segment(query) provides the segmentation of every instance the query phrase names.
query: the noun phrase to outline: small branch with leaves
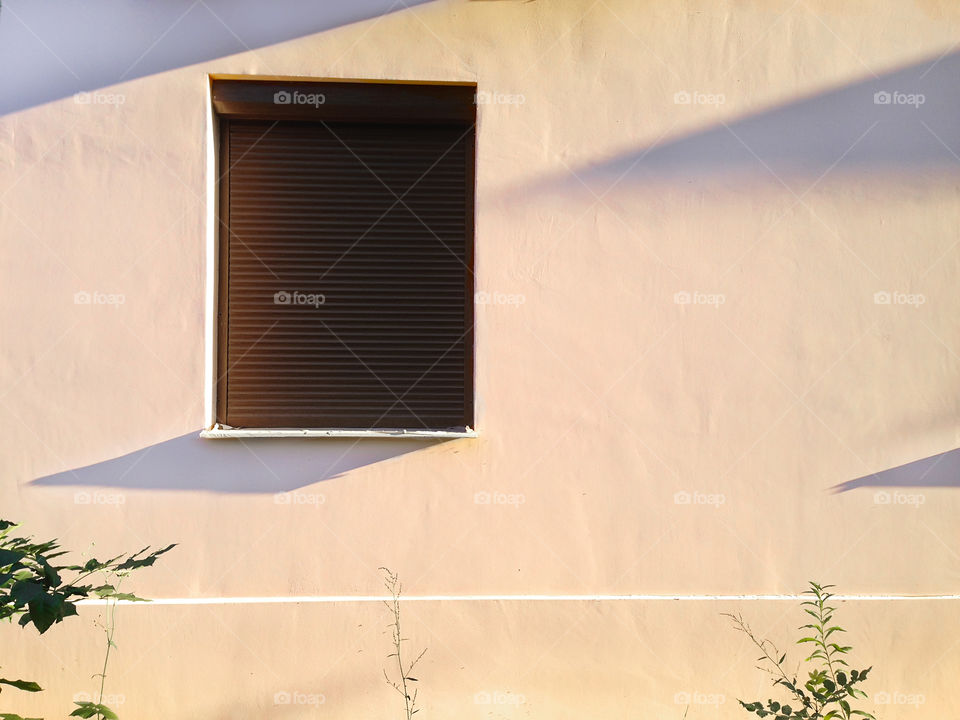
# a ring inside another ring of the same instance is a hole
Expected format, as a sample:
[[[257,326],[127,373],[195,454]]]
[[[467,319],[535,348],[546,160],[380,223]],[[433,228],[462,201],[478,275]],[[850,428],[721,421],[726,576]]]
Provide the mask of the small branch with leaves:
[[[77,615],[76,603],[87,597],[97,597],[115,603],[120,600],[141,600],[109,584],[94,585],[89,578],[99,573],[122,577],[137,569],[152,566],[158,557],[172,549],[175,545],[156,550],[145,548],[128,556],[121,555],[102,561],[92,558],[81,565],[59,565],[54,562],[65,554],[56,540],[36,542],[31,538],[12,535],[18,524],[0,519],[0,620],[17,618],[21,628],[31,625],[41,634],[66,618]],[[72,712],[74,716],[111,720],[117,716],[100,704],[86,703],[95,709],[87,715],[89,708],[82,707]],[[41,691],[41,687],[33,681],[0,679],[0,689],[5,685],[29,692]],[[0,713],[0,720],[26,720],[14,713]],[[112,629],[107,642],[112,644]]]
[[[150,601],[128,593],[120,593],[120,585],[129,574],[130,570],[118,571],[110,570],[104,573],[105,584],[97,592],[98,596],[106,600],[103,622],[98,624],[105,634],[105,650],[101,671],[92,677],[99,678],[99,690],[96,702],[88,701],[75,701],[76,708],[69,716],[97,720],[118,720],[118,716],[111,708],[104,704],[105,685],[107,676],[107,670],[112,650],[117,649],[114,637],[116,626],[116,613],[117,605],[120,600],[135,602],[148,602]]]
[[[382,672],[388,684],[396,690],[404,699],[405,717],[409,720],[420,710],[416,706],[418,691],[412,684],[419,681],[411,673],[426,651],[425,647],[412,662],[405,666],[403,659],[403,645],[408,639],[403,637],[401,629],[400,598],[402,587],[397,575],[388,569],[381,566],[380,570],[384,573],[384,584],[391,596],[391,600],[383,602],[392,615],[392,622],[387,626],[391,629],[394,652],[386,657],[395,659],[397,679],[392,679],[385,668]]]
[[[796,644],[813,644],[815,650],[802,661],[808,665],[808,679],[802,685],[798,678],[799,669],[791,673],[787,671],[786,653],[781,654],[770,640],[758,638],[740,615],[726,614],[733,621],[735,628],[746,635],[761,652],[758,668],[772,675],[774,687],[781,686],[789,691],[793,705],[774,700],[747,702],[740,700],[740,706],[761,718],[773,716],[774,720],[850,720],[854,715],[873,720],[874,716],[863,710],[853,708],[850,701],[867,698],[867,694],[856,686],[865,680],[871,668],[863,670],[851,670],[844,658],[852,648],[838,644],[831,636],[846,630],[832,622],[836,608],[828,604],[833,595],[828,589],[834,586],[810,582],[810,588],[803,593],[812,597],[800,603],[802,608],[814,621],[799,628],[808,632]]]

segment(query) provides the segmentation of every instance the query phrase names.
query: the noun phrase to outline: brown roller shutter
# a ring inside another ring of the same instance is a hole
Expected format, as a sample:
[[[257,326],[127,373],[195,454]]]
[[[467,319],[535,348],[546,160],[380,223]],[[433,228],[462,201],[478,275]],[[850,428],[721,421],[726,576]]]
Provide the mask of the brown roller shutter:
[[[221,122],[221,148],[224,176],[221,181],[219,422],[232,427],[445,430],[472,426],[473,282],[473,125],[463,122],[342,122],[224,118]]]

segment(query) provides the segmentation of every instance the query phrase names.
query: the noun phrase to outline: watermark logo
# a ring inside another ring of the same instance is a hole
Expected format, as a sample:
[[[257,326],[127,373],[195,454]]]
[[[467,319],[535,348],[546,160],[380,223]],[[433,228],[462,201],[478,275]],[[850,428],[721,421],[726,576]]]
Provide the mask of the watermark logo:
[[[478,91],[475,95],[474,100],[476,105],[508,105],[519,106],[525,104],[525,96],[522,94],[511,94],[492,91]]]
[[[110,505],[117,506],[125,504],[125,495],[122,493],[114,493],[103,491],[97,491],[93,492],[85,491],[79,491],[74,494],[74,503],[78,505]]]
[[[277,505],[312,506],[318,508],[326,502],[325,495],[320,493],[305,493],[293,491],[292,492],[278,493],[273,496],[273,502]]]
[[[74,100],[75,104],[84,105],[110,105],[119,106],[124,104],[126,100],[124,94],[93,92],[79,92],[74,95]]]
[[[925,495],[918,493],[906,493],[898,491],[889,492],[887,491],[878,491],[873,495],[874,504],[879,505],[907,506],[916,509],[925,503]]]
[[[505,691],[496,690],[492,691],[479,691],[473,695],[473,700],[476,705],[516,706],[526,704],[526,696],[522,694]]]
[[[724,294],[710,293],[705,293],[697,291],[679,291],[674,294],[673,298],[676,305],[700,305],[713,307],[717,309],[726,302],[726,298]]]
[[[273,701],[275,706],[284,705],[297,705],[318,706],[324,704],[326,700],[325,695],[318,693],[307,693],[296,691],[279,691],[274,694]]]
[[[884,91],[874,92],[873,101],[875,105],[899,105],[910,106],[917,108],[925,103],[926,99],[924,94],[918,93],[907,93],[896,91]]]
[[[924,704],[926,699],[924,694],[920,693],[908,693],[897,691],[893,692],[879,692],[874,695],[874,703],[877,705],[911,705],[917,709]]]
[[[678,105],[694,105],[717,106],[725,104],[725,95],[721,93],[714,94],[697,91],[688,91],[684,90],[675,93],[673,97],[674,103]]]
[[[479,491],[474,494],[473,499],[475,505],[500,505],[511,506],[517,508],[526,502],[525,494],[519,493],[506,493],[498,491]]]
[[[922,294],[907,293],[896,291],[877,291],[873,296],[875,305],[904,305],[918,308],[926,303],[926,297]]]
[[[317,293],[305,293],[298,291],[288,291],[282,290],[277,292],[273,296],[273,302],[277,305],[300,306],[311,306],[317,309],[326,302],[325,295]]]
[[[275,93],[273,97],[274,104],[279,105],[308,105],[317,108],[321,105],[325,104],[326,98],[324,94],[320,93],[306,93],[296,90],[292,91],[282,90]]]
[[[83,703],[98,702],[111,708],[115,708],[124,704],[126,699],[124,694],[105,694],[101,696],[86,692],[81,691],[73,694],[73,702],[78,703]]]
[[[511,294],[499,292],[480,291],[475,294],[475,303],[478,305],[510,305],[518,307],[526,302],[525,294]]]
[[[711,506],[717,508],[725,504],[726,500],[725,495],[717,493],[704,493],[696,491],[691,492],[687,491],[679,491],[674,494],[673,499],[674,504],[679,505],[694,505]]]
[[[674,703],[678,705],[691,706],[691,705],[702,706],[709,706],[718,707],[726,702],[726,695],[717,693],[706,693],[698,691],[682,691],[674,694]]]
[[[74,305],[105,305],[117,307],[125,303],[125,295],[118,293],[108,293],[97,291],[79,291],[74,293],[73,298]]]

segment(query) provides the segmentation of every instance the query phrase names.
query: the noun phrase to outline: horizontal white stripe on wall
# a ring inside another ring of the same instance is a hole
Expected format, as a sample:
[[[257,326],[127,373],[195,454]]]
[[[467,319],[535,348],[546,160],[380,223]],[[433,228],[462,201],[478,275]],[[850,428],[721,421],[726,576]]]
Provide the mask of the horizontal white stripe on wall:
[[[781,595],[775,594],[761,595],[666,595],[644,594],[618,595],[544,595],[405,595],[400,598],[402,602],[483,602],[487,601],[510,602],[545,602],[681,601],[796,601],[809,599],[808,595]],[[124,605],[216,605],[326,603],[365,603],[390,601],[390,596],[370,595],[345,595],[341,596],[214,597],[208,598],[165,598],[155,599],[148,603],[120,601]],[[905,601],[960,600],[960,594],[924,595],[903,595],[881,594],[843,595],[837,594],[833,599],[840,601]],[[92,599],[79,601],[78,605],[105,605],[107,600]]]

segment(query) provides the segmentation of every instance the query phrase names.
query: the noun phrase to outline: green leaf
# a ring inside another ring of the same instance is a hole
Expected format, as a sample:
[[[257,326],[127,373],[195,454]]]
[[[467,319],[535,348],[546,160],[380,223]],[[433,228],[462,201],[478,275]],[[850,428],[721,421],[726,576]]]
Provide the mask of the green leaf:
[[[31,578],[30,580],[18,580],[10,589],[9,594],[17,607],[23,607],[45,592],[42,585]]]
[[[47,585],[51,587],[58,587],[61,583],[61,579],[55,568],[53,568],[43,556],[37,558],[41,566],[43,573],[43,577]]]
[[[15,564],[25,557],[26,553],[18,551],[6,549],[0,549],[0,567],[4,567]]]
[[[70,714],[70,717],[91,718],[98,715],[105,720],[118,720],[118,716],[106,705],[95,703],[88,701],[82,702],[74,702],[79,707]]]
[[[103,598],[108,597],[114,593],[116,589],[113,585],[105,584],[92,589],[92,593],[96,594],[98,597]]]
[[[8,685],[27,692],[38,692],[43,689],[35,682],[22,680],[11,680],[0,678],[0,684]]]
[[[71,603],[67,603],[64,596],[58,593],[51,595],[42,595],[29,603],[29,619],[41,634],[55,623],[60,622],[66,617],[77,614],[76,607]]]

